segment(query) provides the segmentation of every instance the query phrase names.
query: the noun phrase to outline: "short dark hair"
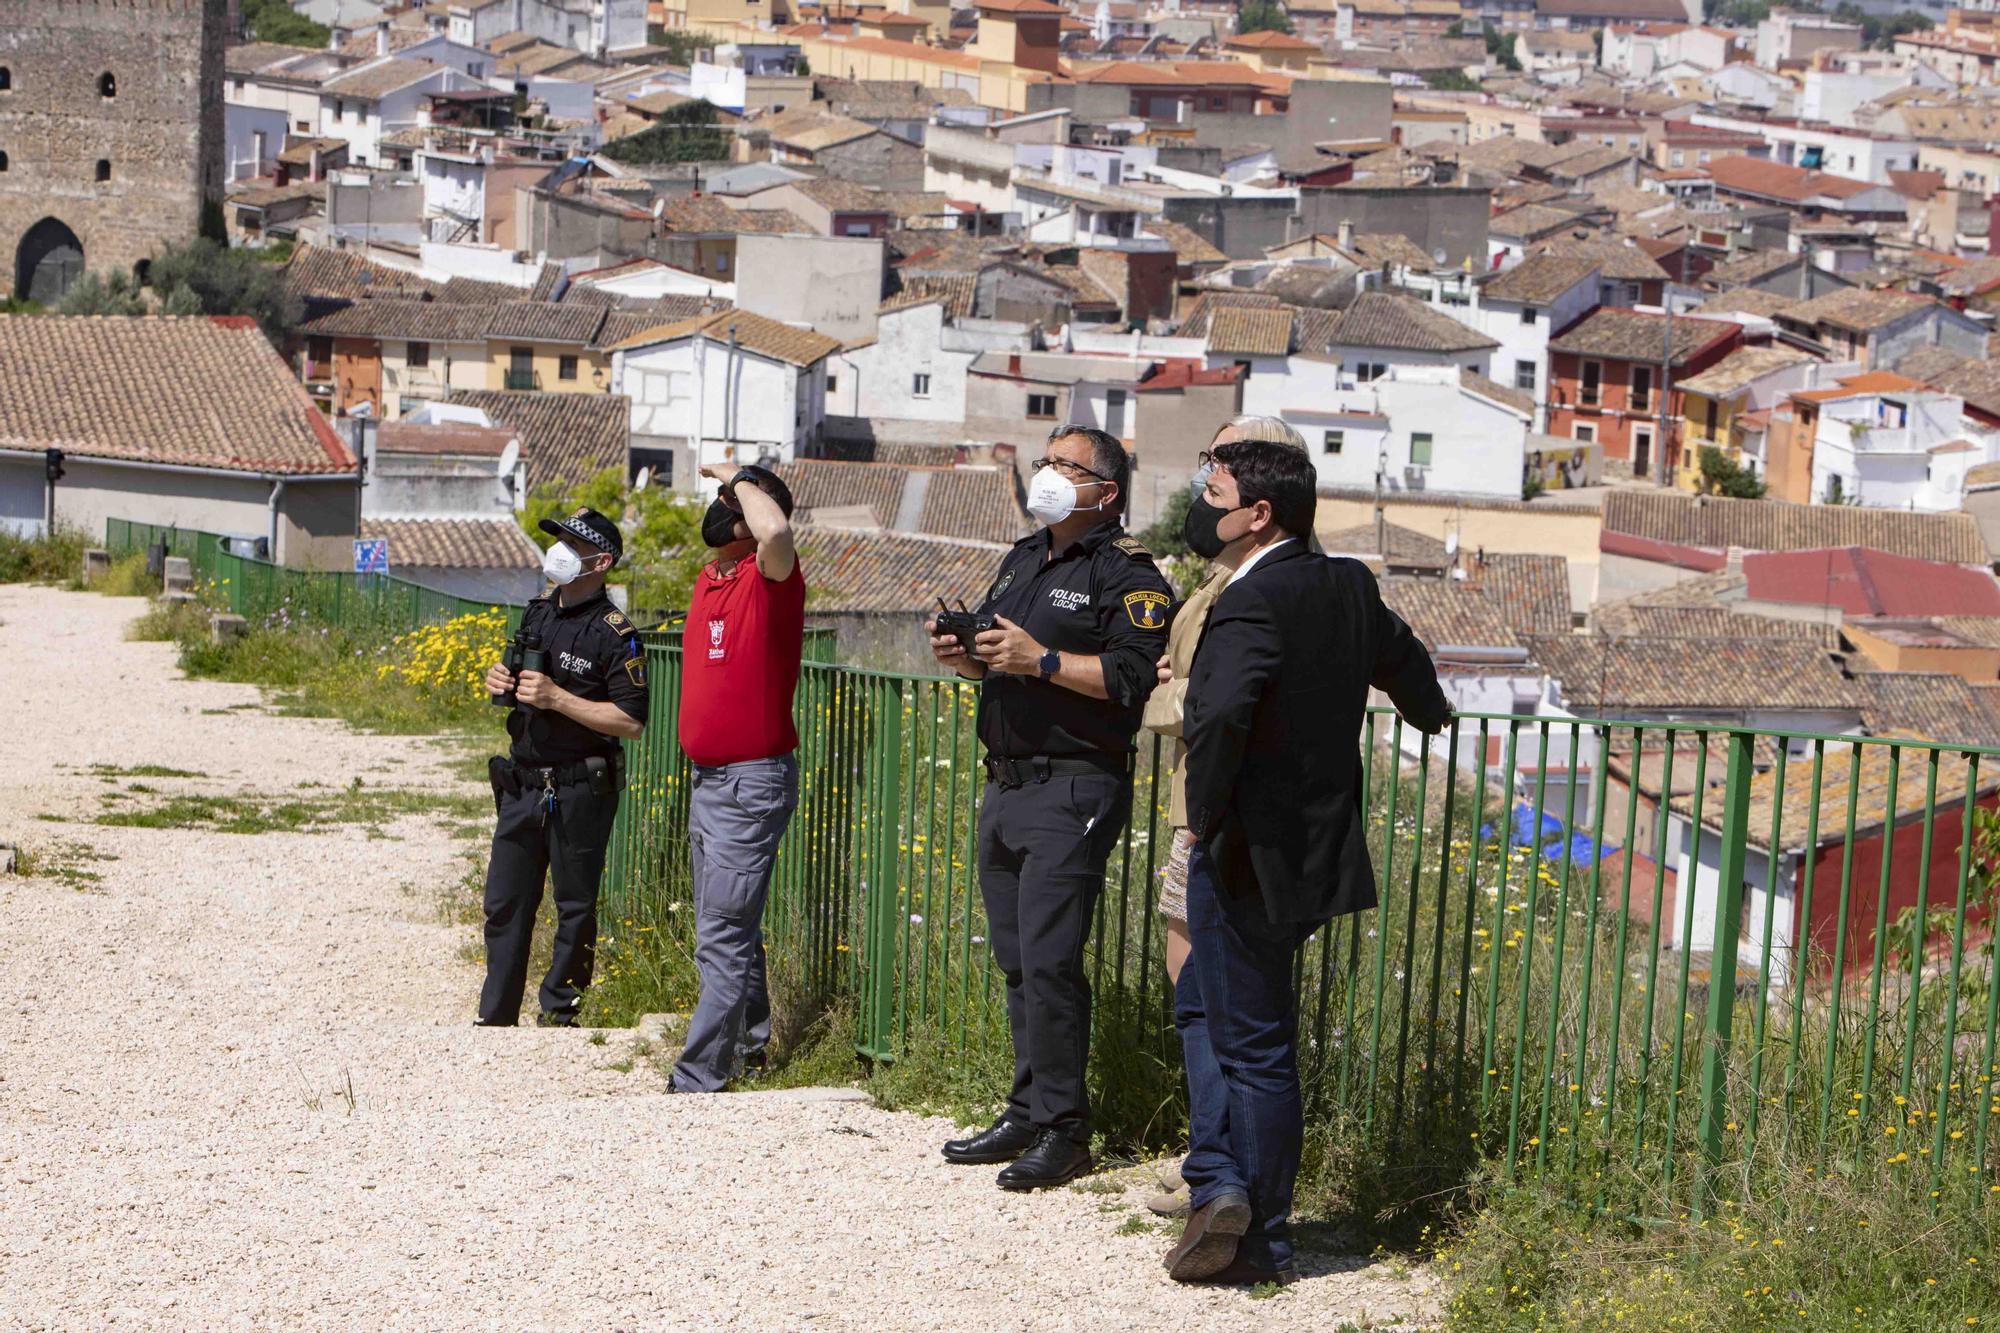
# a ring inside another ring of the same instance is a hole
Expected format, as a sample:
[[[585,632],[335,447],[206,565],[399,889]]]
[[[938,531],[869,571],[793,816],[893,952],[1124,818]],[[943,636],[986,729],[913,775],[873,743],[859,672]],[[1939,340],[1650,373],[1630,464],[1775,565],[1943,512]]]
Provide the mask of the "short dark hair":
[[[1209,456],[1236,481],[1240,503],[1246,507],[1260,500],[1269,502],[1276,524],[1290,536],[1308,536],[1313,530],[1317,497],[1317,473],[1307,452],[1293,446],[1261,440],[1239,440],[1217,446]]]
[[[776,501],[785,517],[790,518],[794,511],[794,500],[788,486],[776,472],[760,465],[744,465],[738,473],[749,473],[759,489]]]
[[[1064,438],[1083,437],[1090,443],[1092,452],[1091,470],[1119,488],[1113,508],[1115,512],[1123,512],[1130,489],[1131,460],[1121,441],[1116,437],[1100,429],[1072,423],[1058,426],[1051,431],[1047,443],[1052,444]]]

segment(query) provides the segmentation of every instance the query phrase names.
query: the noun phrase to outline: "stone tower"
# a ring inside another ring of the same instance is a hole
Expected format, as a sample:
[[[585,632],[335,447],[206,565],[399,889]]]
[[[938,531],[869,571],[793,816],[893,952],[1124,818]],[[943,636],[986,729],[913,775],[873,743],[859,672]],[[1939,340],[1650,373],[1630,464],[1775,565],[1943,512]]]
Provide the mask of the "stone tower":
[[[222,76],[228,0],[0,0],[0,296],[17,295],[53,303],[82,271],[132,270],[164,243],[195,235],[205,201],[222,199],[224,123]]]

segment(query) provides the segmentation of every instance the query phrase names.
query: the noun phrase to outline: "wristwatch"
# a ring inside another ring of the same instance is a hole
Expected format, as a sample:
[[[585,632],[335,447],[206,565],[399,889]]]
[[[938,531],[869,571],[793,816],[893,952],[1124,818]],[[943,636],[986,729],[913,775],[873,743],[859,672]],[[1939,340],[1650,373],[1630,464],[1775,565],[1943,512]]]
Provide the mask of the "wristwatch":
[[[1058,651],[1051,649],[1043,653],[1039,660],[1039,672],[1041,680],[1048,680],[1059,671],[1061,664],[1061,657]]]

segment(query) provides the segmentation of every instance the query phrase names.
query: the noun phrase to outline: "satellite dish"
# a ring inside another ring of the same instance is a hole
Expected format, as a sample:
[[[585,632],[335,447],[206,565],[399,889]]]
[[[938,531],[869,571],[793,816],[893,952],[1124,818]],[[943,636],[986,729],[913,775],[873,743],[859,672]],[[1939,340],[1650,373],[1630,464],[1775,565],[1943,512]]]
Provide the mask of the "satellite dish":
[[[510,440],[503,449],[497,467],[497,476],[507,477],[514,473],[518,464],[520,451],[518,440]]]
[[[636,475],[633,485],[634,491],[643,491],[647,486],[651,478],[651,467],[642,467]]]
[[[652,210],[652,216],[656,222],[662,218],[666,201],[664,196],[655,200]]]
[[[1446,535],[1444,542],[1444,549],[1448,558],[1455,557],[1459,548],[1459,536],[1455,531]]]
[[[1447,262],[1447,251],[1442,247],[1435,247],[1432,252],[1432,259],[1437,265],[1442,266]]]

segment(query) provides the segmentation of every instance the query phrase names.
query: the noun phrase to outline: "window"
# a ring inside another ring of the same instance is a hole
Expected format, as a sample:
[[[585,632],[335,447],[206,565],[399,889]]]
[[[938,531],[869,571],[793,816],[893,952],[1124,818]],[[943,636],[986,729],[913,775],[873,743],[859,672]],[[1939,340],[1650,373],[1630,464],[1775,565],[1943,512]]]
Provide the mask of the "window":
[[[1697,154],[1697,165],[1708,165],[1711,158],[1711,154],[1709,150],[1700,150]]]
[[[578,358],[574,355],[560,355],[558,361],[558,380],[573,381],[578,378]]]
[[[1516,360],[1514,381],[1516,388],[1532,394],[1538,390],[1538,370],[1536,362],[1529,360]]]
[[[483,61],[468,62],[467,71],[468,75],[476,80],[485,78]]]
[[[1631,368],[1630,399],[1630,410],[1641,412],[1650,410],[1651,406],[1652,382],[1653,372],[1651,367],[1636,365]]]
[[[334,106],[333,116],[335,120],[340,120],[346,118],[346,106],[343,100],[336,99]]]
[[[837,393],[839,382],[836,375],[829,374],[826,379],[825,391],[829,394]]]
[[[407,364],[410,369],[426,369],[429,365],[429,346],[427,342],[413,341],[407,344]]]
[[[1323,452],[1328,455],[1341,455],[1344,448],[1344,430],[1336,429],[1327,429],[1324,433]]]
[[[1030,393],[1027,397],[1027,414],[1029,418],[1052,419],[1056,413],[1056,396],[1052,394]]]
[[[715,271],[719,274],[725,274],[729,271],[730,263],[730,256],[726,253],[716,255]]]
[[[928,398],[931,390],[931,377],[929,373],[919,372],[912,375],[912,396],[918,398]]]
[[[1685,164],[1685,151],[1677,149],[1670,152],[1670,167],[1675,168],[1682,168]]]
[[[0,172],[5,172],[8,167],[8,161],[7,156],[4,150],[0,150]]]
[[[1573,428],[1573,438],[1581,443],[1591,443],[1596,441],[1597,435],[1597,426],[1592,423],[1576,423]]]
[[[100,183],[110,182],[112,173],[111,162],[107,159],[99,159],[95,166],[95,180]]]
[[[1538,312],[1534,307],[1523,307],[1520,314],[1520,323],[1525,326],[1532,326],[1537,322]]]
[[[11,70],[5,66],[0,66],[0,92],[11,91]]]
[[[97,89],[100,97],[107,99],[115,98],[117,93],[115,76],[111,72],[107,71],[99,75],[97,82]]]
[[[1365,362],[1357,365],[1356,370],[1356,378],[1358,382],[1371,382],[1386,376],[1387,370],[1382,363],[1369,363]]]
[[[1642,289],[1638,283],[1625,283],[1622,287],[1622,303],[1627,306],[1636,306],[1642,298]]]
[[[1582,365],[1579,392],[1580,404],[1587,406],[1595,406],[1599,404],[1601,396],[1602,364],[1596,361],[1584,361]]]
[[[1641,478],[1650,477],[1652,470],[1651,462],[1654,439],[1654,431],[1651,425],[1635,425],[1631,432],[1632,448],[1632,461],[1634,476]]]
[[[1433,436],[1428,433],[1412,433],[1410,445],[1410,462],[1412,466],[1427,467],[1432,464]]]

